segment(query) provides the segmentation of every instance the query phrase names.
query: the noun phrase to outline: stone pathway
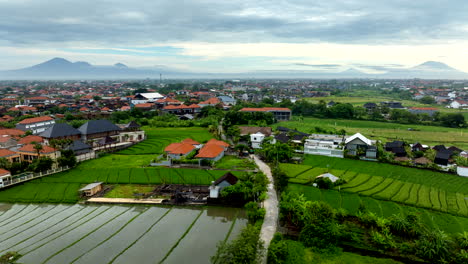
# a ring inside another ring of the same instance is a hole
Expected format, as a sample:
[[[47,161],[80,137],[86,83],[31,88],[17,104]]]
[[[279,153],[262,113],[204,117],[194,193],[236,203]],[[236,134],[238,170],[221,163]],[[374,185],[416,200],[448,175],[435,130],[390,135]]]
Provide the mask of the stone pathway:
[[[263,202],[263,206],[266,210],[266,212],[263,224],[261,228],[260,238],[264,243],[264,248],[265,246],[263,257],[261,263],[267,263],[267,254],[268,248],[275,233],[277,229],[278,218],[279,214],[278,200],[276,191],[274,187],[274,180],[271,171],[270,167],[262,161],[256,156],[252,155],[255,162],[260,169],[267,177],[269,181],[267,188],[267,199]]]
[[[91,198],[86,201],[88,203],[101,203],[130,204],[161,204],[164,199],[144,199],[124,198],[114,198],[94,197],[96,198]]]

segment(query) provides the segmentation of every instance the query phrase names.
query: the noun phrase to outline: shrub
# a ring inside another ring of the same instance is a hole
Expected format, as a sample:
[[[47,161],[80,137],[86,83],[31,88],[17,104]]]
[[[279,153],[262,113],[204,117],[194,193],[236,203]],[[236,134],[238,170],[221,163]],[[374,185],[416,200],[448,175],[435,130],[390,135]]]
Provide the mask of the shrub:
[[[432,262],[443,263],[448,260],[450,247],[451,242],[449,238],[443,231],[439,230],[429,230],[431,231],[424,232],[421,236],[416,242],[416,255],[424,259]]]
[[[265,215],[266,211],[265,209],[260,207],[257,202],[255,202],[251,201],[253,202],[248,202],[244,207],[246,210],[247,217],[250,223],[255,223],[258,221],[263,220]]]

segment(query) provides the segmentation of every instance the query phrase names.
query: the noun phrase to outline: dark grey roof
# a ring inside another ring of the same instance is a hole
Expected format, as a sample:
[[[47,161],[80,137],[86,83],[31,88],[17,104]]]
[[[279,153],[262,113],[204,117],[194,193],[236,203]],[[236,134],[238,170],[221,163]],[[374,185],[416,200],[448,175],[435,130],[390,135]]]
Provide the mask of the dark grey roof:
[[[108,120],[90,120],[78,128],[78,129],[81,133],[86,135],[99,133],[115,131],[120,131],[121,129],[110,121]]]
[[[56,138],[70,136],[76,135],[80,135],[81,133],[80,131],[74,128],[68,124],[66,123],[55,123],[55,124],[47,129],[38,135],[44,138]]]
[[[129,123],[124,125],[125,128],[140,128],[141,126],[137,123],[134,121],[130,121]]]
[[[88,145],[80,140],[75,140],[71,145],[66,148],[66,149],[71,150],[75,152],[84,150],[88,150],[92,148],[92,147]]]
[[[218,179],[214,182],[214,185],[218,185],[219,184],[225,180],[230,184],[233,185],[237,183],[238,179],[237,177],[232,174],[232,173],[229,172],[227,173]]]

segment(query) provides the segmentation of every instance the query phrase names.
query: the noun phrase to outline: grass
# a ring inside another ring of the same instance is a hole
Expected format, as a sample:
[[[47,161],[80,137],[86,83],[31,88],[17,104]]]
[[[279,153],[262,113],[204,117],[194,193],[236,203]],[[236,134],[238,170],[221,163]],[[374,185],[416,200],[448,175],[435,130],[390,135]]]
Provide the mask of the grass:
[[[212,138],[211,134],[206,129],[197,127],[189,128],[145,128],[148,139],[136,145],[122,151],[104,156],[100,158],[83,162],[71,170],[31,181],[0,191],[0,202],[21,202],[28,203],[32,202],[43,203],[74,203],[79,200],[78,193],[79,188],[87,184],[98,181],[107,184],[138,184],[142,185],[173,184],[210,185],[215,180],[225,174],[228,170],[175,169],[160,167],[147,167],[151,160],[156,158],[156,154],[162,153],[164,147],[173,142],[177,142],[189,137],[200,142],[205,142]],[[239,161],[228,160],[227,164]],[[234,171],[233,174],[238,175],[243,173]],[[232,168],[225,165],[227,169]]]
[[[396,101],[401,102],[403,106],[408,108],[411,107],[429,107],[438,108],[441,112],[458,113],[467,114],[468,111],[455,109],[447,108],[443,105],[434,104],[434,105],[423,104],[417,101],[396,99],[389,97],[382,96],[376,95],[363,95],[361,94],[355,97],[347,96],[340,96],[318,97],[306,98],[307,101],[318,103],[321,99],[326,102],[333,101],[337,103],[349,103],[355,106],[362,106],[366,103],[371,102],[378,104],[383,101]]]
[[[380,200],[393,201],[398,203],[440,211],[462,216],[468,216],[468,206],[465,197],[468,197],[468,179],[450,174],[393,165],[347,159],[334,158],[322,156],[306,155],[304,159],[304,165],[281,164],[280,167],[285,171],[289,178],[289,183],[306,184],[310,184],[315,177],[327,171],[347,181],[347,183],[340,186],[340,190],[365,196],[369,196]]]
[[[308,200],[317,201],[322,201],[326,202],[336,209],[342,208],[352,215],[356,215],[358,213],[359,207],[363,205],[367,210],[374,213],[379,216],[388,217],[394,215],[402,214],[406,215],[412,212],[416,213],[421,219],[421,221],[429,227],[436,227],[450,233],[457,233],[465,231],[468,231],[468,218],[457,216],[447,213],[427,209],[404,205],[390,201],[379,200],[371,197],[364,196],[354,193],[340,192],[336,190],[322,190],[312,186],[297,184],[289,184],[288,191],[303,194]]]
[[[241,159],[237,157],[233,156],[225,156],[215,164],[215,168],[222,169],[238,169],[242,170],[246,169],[251,170],[255,169],[256,167],[255,163],[252,160],[248,159]]]
[[[316,127],[329,130],[334,129],[339,130],[344,129],[350,135],[358,132],[371,139],[384,141],[403,140],[412,143],[421,142],[421,144],[435,145],[439,144],[454,145],[460,148],[468,148],[468,140],[466,140],[468,133],[468,129],[460,129],[435,126],[413,125],[408,125],[393,123],[372,121],[354,120],[328,119],[307,118],[302,121],[288,121],[279,123],[273,126],[282,126],[299,130],[307,133],[314,132]],[[413,129],[411,132],[407,129]]]
[[[146,193],[150,192],[154,190],[155,186],[149,185],[142,185],[126,184],[124,185],[115,185],[111,191],[107,193],[104,197],[109,198],[135,198],[134,194],[137,193]]]
[[[326,264],[400,264],[401,262],[392,259],[371,257],[372,256],[365,256],[354,253],[348,252],[340,252],[342,253],[332,255],[328,254],[321,254],[313,251],[309,248],[305,248],[305,263]]]

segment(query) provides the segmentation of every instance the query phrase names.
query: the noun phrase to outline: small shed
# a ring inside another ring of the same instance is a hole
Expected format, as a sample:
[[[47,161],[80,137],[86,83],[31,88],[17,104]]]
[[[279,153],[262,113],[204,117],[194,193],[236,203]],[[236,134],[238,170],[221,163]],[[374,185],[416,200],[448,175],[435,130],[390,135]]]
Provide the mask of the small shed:
[[[236,184],[238,182],[238,178],[231,173],[229,172],[224,175],[215,181],[214,180],[209,188],[210,192],[210,198],[218,198],[220,193],[223,188]]]
[[[102,190],[102,182],[95,182],[97,183],[92,183],[87,185],[79,190],[82,195],[89,197],[94,195],[97,193]]]
[[[327,173],[320,175],[315,178],[327,178],[332,182],[334,183],[335,182],[340,179],[338,178],[340,177],[337,177],[334,175],[330,173]]]

